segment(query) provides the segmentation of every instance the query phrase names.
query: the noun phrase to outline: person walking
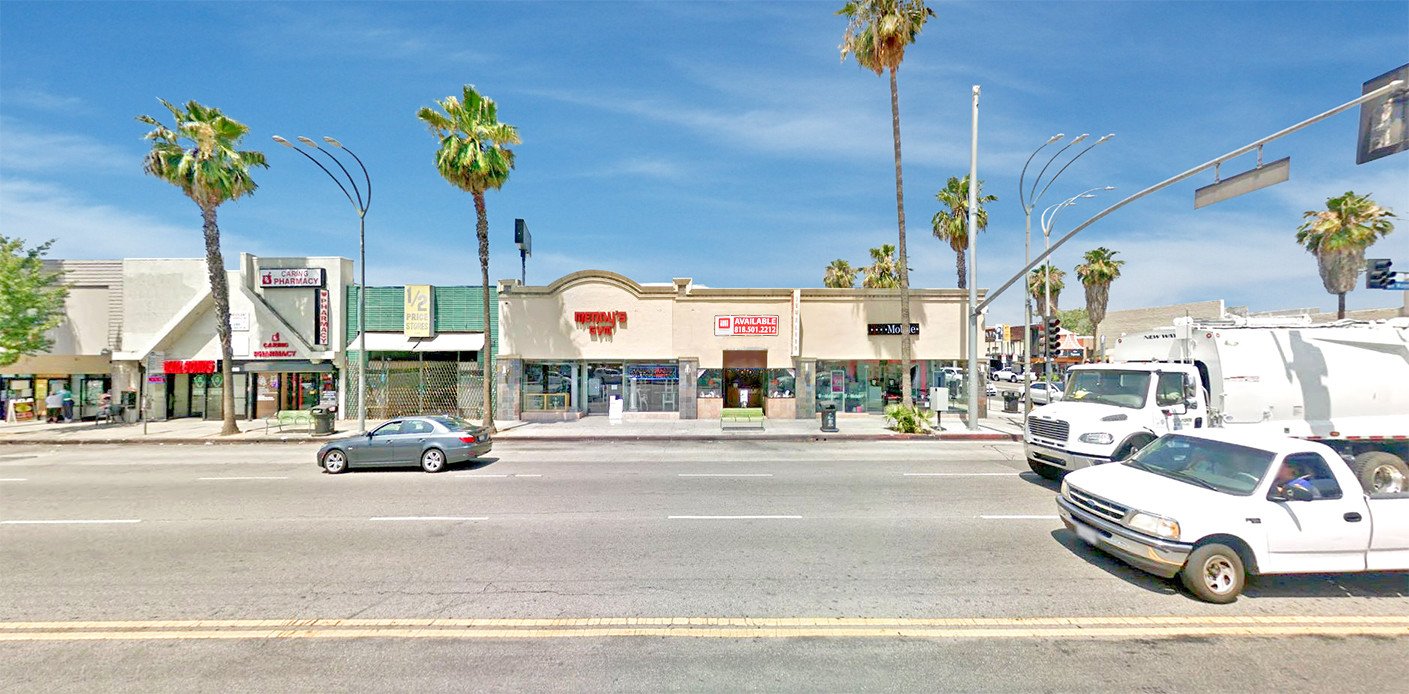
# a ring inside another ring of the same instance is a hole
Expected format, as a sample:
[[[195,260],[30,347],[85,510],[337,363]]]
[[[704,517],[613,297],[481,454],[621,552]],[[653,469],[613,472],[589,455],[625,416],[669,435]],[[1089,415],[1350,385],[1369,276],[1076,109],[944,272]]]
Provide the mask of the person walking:
[[[61,414],[63,399],[59,391],[50,391],[45,398],[46,418],[46,423],[57,423]]]
[[[73,395],[66,385],[60,390],[62,414],[64,422],[73,422],[74,402]]]

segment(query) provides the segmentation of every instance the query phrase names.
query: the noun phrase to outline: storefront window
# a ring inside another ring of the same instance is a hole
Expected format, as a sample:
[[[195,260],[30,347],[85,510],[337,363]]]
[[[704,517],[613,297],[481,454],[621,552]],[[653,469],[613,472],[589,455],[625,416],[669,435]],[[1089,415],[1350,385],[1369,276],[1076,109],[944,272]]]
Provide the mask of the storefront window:
[[[566,362],[527,362],[524,367],[523,400],[525,410],[566,410],[573,408],[572,395],[572,386],[575,368],[574,364]]]
[[[678,411],[679,373],[678,363],[630,363],[625,365],[625,373],[627,382],[626,399],[626,407],[627,411],[648,412],[671,412]]]
[[[699,369],[697,383],[697,398],[722,398],[724,393],[723,382],[723,369]]]
[[[901,362],[892,360],[872,361],[819,361],[816,376],[816,406],[819,412],[829,403],[840,412],[859,413],[882,413],[886,405],[902,403],[903,375]],[[950,388],[951,408],[962,389],[956,378],[936,369],[937,361],[918,360],[912,363],[912,399],[918,406],[928,403],[928,388],[932,385],[948,384]]]
[[[788,368],[770,369],[768,373],[768,379],[767,398],[795,398],[795,369]]]

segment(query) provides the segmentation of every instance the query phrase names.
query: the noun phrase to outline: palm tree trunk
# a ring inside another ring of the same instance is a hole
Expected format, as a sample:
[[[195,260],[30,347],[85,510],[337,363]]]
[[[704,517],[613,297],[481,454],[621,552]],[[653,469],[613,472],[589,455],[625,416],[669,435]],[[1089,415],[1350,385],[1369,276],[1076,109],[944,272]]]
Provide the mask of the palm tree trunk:
[[[232,376],[232,354],[228,280],[221,253],[216,206],[202,207],[203,226],[208,274],[216,313],[216,330],[220,340],[221,358],[223,425],[219,435],[226,436],[239,433],[235,420],[234,403],[234,386]]]
[[[1342,292],[1338,294],[1338,312],[1337,319],[1344,319],[1346,312],[1346,293]]]
[[[909,297],[908,266],[903,198],[903,184],[901,160],[901,146],[896,69],[893,65],[889,70],[893,128],[898,223],[899,227],[898,257],[899,263],[898,274],[900,282],[901,323],[902,404],[908,407],[913,405],[911,367],[910,314]]]
[[[494,376],[492,358],[493,345],[492,341],[490,293],[489,288],[489,246],[487,214],[484,193],[480,191],[474,191],[473,196],[477,219],[477,234],[482,285],[483,321],[485,340],[484,345],[480,352],[483,388],[483,425],[491,434],[496,432],[493,411]]]
[[[956,265],[958,277],[958,281],[957,285],[958,289],[967,289],[966,274],[966,261],[965,250],[956,250]]]

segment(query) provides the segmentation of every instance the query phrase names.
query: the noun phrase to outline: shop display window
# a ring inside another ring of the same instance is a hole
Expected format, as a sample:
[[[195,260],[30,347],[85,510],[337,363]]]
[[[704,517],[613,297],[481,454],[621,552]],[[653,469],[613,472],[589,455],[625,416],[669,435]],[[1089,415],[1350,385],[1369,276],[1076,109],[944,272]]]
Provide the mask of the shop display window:
[[[629,363],[625,365],[626,388],[625,407],[626,411],[643,412],[678,412],[679,376],[678,363],[670,363]]]
[[[795,390],[796,370],[792,368],[768,369],[768,377],[767,398],[795,398]]]
[[[573,407],[572,396],[575,365],[570,362],[526,362],[524,368],[523,391],[524,410],[567,410]]]
[[[697,398],[722,398],[724,394],[723,369],[708,368],[699,370],[697,380]]]

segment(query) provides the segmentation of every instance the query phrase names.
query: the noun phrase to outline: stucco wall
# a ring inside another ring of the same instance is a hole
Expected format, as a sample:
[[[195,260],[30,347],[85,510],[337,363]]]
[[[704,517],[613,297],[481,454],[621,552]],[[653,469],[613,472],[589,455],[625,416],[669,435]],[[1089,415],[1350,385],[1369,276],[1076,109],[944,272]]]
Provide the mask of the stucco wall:
[[[170,320],[195,297],[207,291],[209,284],[204,259],[124,259],[123,264],[123,344],[126,351],[144,348]]]

